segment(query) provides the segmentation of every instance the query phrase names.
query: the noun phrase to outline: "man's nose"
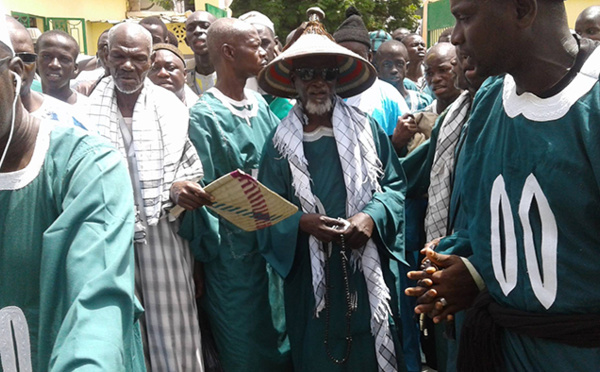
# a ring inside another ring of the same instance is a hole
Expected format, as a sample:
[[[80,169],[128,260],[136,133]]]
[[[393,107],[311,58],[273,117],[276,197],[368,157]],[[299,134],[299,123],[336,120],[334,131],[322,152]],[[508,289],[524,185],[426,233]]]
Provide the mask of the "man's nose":
[[[52,58],[49,64],[49,67],[54,68],[59,68],[61,67],[60,62],[57,57],[53,57],[55,58]]]
[[[129,59],[128,58],[122,66],[123,69],[129,70],[133,70],[133,65],[131,60]]]
[[[158,71],[157,76],[160,77],[165,78],[170,76],[169,72],[163,67]]]

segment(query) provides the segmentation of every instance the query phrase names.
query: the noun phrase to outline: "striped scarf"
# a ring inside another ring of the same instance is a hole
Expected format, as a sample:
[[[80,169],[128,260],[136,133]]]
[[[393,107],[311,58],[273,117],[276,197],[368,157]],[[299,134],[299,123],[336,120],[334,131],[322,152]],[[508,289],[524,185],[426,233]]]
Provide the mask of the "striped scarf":
[[[333,129],[344,177],[347,192],[346,215],[351,216],[362,211],[371,200],[374,192],[382,191],[377,179],[383,175],[382,164],[378,157],[368,117],[357,109],[349,106],[339,98],[335,96],[332,120]],[[384,281],[379,255],[374,239],[370,239],[364,247],[352,251],[351,264],[363,272],[367,286],[371,315],[371,332],[374,337],[379,371],[397,371],[397,366],[394,345],[389,327],[390,305],[390,292]],[[292,177],[292,184],[304,213],[317,213],[317,199],[311,190],[311,179],[308,169],[308,163],[304,155],[303,142],[303,123],[307,123],[308,119],[304,114],[301,106],[298,102],[289,114],[279,125],[273,139],[275,148],[288,160]],[[315,313],[316,317],[324,309],[326,285],[324,272],[325,254],[322,243],[313,236],[309,236],[309,243],[313,290],[316,306]]]
[[[183,104],[174,94],[160,87],[156,86],[146,79],[142,90],[136,102],[132,118],[132,132],[144,210],[148,225],[156,225],[164,210],[173,206],[170,197],[170,188],[175,181],[198,179],[203,175],[202,165],[196,152],[187,135],[189,120],[187,108]],[[111,76],[101,81],[90,97],[90,123],[97,124],[98,133],[109,140],[122,154],[126,160],[127,154],[119,122],[119,117],[114,82]]]

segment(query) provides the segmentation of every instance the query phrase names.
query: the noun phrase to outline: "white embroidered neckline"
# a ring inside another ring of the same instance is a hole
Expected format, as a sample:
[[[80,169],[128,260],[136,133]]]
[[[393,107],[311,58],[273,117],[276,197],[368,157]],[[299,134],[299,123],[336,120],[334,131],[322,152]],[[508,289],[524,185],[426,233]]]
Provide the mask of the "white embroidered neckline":
[[[516,85],[512,76],[508,74],[505,75],[503,89],[503,105],[506,113],[511,119],[521,114],[526,118],[533,121],[542,122],[557,120],[563,117],[578,100],[583,96],[588,93],[597,82],[600,74],[600,48],[597,48],[588,58],[575,77],[562,91],[551,97],[545,98],[541,98],[531,93],[527,92],[520,95],[516,94]]]
[[[326,127],[322,126],[318,127],[318,128],[311,132],[303,132],[303,142],[314,142],[324,137],[334,137],[334,133],[333,128]]]
[[[251,91],[244,89],[245,100],[237,101],[229,97],[224,94],[218,89],[215,86],[206,91],[209,92],[223,104],[234,115],[247,120],[251,118],[256,117],[258,112],[258,102],[256,98]],[[251,108],[245,108],[249,106]]]
[[[14,172],[0,173],[0,190],[17,190],[23,188],[31,183],[39,174],[44,162],[50,143],[50,134],[55,125],[50,120],[42,120],[40,124],[36,140],[35,147],[32,157],[28,165],[24,168]]]

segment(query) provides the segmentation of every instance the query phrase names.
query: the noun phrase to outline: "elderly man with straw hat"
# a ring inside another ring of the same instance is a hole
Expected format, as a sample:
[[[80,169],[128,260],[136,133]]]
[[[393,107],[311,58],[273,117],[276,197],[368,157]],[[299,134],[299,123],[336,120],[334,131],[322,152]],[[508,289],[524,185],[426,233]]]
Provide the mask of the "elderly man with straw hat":
[[[375,68],[362,57],[336,44],[318,21],[313,19],[306,26],[302,35],[259,74],[259,83],[262,89],[273,95],[298,98],[298,102],[266,143],[258,178],[268,187],[300,208],[297,214],[275,226],[259,232],[260,245],[266,258],[285,280],[284,290],[286,317],[295,370],[315,371],[391,371],[404,370],[403,358],[395,327],[398,322],[396,278],[390,270],[390,260],[403,260],[403,192],[405,185],[404,175],[386,134],[372,118],[345,103],[342,98],[358,94],[371,86],[376,78]]]

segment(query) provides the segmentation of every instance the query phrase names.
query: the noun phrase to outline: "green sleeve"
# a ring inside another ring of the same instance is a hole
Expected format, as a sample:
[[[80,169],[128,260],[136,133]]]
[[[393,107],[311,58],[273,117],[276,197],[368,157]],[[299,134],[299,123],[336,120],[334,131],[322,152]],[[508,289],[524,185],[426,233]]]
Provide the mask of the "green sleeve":
[[[287,277],[293,264],[297,244],[291,242],[298,242],[299,236],[299,221],[303,213],[300,208],[297,213],[273,226],[259,231],[257,236],[260,250],[264,257],[283,278]],[[269,137],[265,145],[264,153],[259,170],[258,180],[274,192],[297,205],[299,205],[299,201],[294,195],[288,163],[277,151],[273,145],[272,137]],[[285,241],[289,244],[280,244]]]
[[[219,249],[221,243],[221,239],[219,233],[219,219],[204,206],[193,211],[189,211],[185,212],[182,218],[180,228],[178,232],[180,236],[189,241],[190,249],[196,260],[202,262],[208,262],[218,257]]]
[[[208,113],[214,113],[205,101],[199,100],[196,104],[190,111],[189,137],[195,147],[202,164],[204,174],[203,181],[208,184],[218,178],[218,171],[216,167],[221,159],[223,150],[221,134],[217,132],[215,125],[211,125],[213,120],[217,120],[216,117],[210,118]]]
[[[135,316],[139,309],[134,294],[134,254],[132,238],[134,229],[133,196],[129,175],[119,154],[105,146],[76,148],[70,159],[66,173],[54,177],[55,188],[60,190],[57,205],[59,216],[44,233],[40,287],[40,338],[57,332],[55,344],[39,344],[53,349],[39,351],[50,354],[49,371],[136,371],[143,370],[143,363],[135,365],[142,358],[140,338],[135,338],[136,327]],[[60,329],[44,329],[58,326]]]
[[[377,233],[377,237],[387,250],[389,254],[399,261],[404,262],[404,223],[405,221],[404,204],[406,184],[404,173],[390,141],[381,127],[372,118],[370,121],[378,154],[383,166],[384,173],[379,182],[382,189],[382,193],[375,193],[372,199],[362,211],[369,215],[374,221]]]

